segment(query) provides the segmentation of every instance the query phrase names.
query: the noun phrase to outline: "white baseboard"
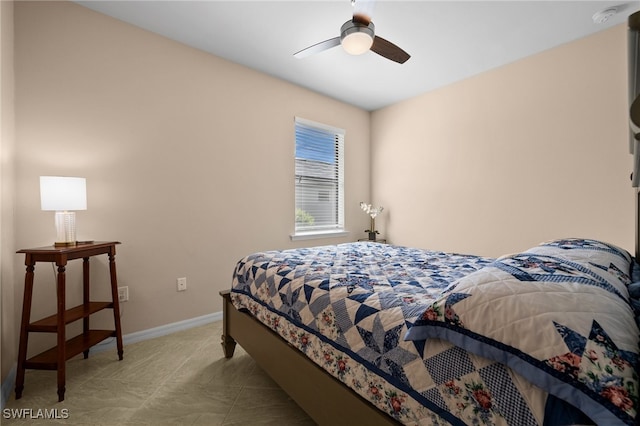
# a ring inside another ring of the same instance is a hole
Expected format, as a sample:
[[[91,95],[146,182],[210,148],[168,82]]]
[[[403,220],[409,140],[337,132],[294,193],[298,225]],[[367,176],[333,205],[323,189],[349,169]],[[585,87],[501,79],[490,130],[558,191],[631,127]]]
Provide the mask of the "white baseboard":
[[[17,363],[15,363],[11,369],[7,377],[2,384],[1,391],[0,410],[4,409],[14,387],[16,377],[17,369]]]
[[[214,313],[177,322],[164,325],[141,331],[123,335],[123,345],[131,344],[138,342],[163,336],[207,324],[213,322],[223,320],[223,315],[221,311]],[[111,338],[91,348],[92,353],[100,352],[109,349],[116,348],[116,343],[115,338]]]
[[[130,344],[159,337],[222,320],[223,316],[222,312],[216,312],[214,313],[205,315],[140,331],[128,334],[123,336],[123,345]],[[1,409],[5,408],[6,403],[14,389],[17,369],[17,362],[7,376],[7,378],[3,381],[1,389]],[[111,338],[91,348],[91,353],[96,353],[117,347],[115,338]]]

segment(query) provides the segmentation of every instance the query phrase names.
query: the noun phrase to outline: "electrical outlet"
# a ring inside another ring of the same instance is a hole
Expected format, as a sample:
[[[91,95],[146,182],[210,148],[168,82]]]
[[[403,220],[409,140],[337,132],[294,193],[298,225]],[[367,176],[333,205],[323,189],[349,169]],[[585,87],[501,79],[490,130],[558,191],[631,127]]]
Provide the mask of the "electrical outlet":
[[[119,302],[125,302],[129,300],[129,297],[128,286],[124,286],[122,287],[118,287],[118,298]]]
[[[186,291],[187,289],[187,281],[186,277],[182,277],[184,278],[177,278],[177,291]]]

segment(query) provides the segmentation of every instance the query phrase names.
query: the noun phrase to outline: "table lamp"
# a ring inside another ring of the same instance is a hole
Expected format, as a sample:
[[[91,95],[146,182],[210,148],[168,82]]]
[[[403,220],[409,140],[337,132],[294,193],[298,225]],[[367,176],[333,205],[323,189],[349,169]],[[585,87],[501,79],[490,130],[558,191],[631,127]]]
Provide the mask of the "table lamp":
[[[75,210],[87,210],[86,191],[86,179],[77,177],[40,176],[40,185],[41,207],[42,211],[56,211],[55,216],[55,222],[57,233],[57,237],[54,244],[56,247],[65,246],[76,246],[76,231]]]

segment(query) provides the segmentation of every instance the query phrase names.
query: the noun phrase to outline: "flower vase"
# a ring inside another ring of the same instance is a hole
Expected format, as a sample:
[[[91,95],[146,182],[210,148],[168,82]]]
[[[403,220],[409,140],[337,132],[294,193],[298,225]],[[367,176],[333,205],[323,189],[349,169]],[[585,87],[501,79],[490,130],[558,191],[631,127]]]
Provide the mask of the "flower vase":
[[[371,217],[371,221],[370,228],[368,232],[368,236],[370,241],[376,241],[376,236],[377,232],[375,229],[375,218]]]

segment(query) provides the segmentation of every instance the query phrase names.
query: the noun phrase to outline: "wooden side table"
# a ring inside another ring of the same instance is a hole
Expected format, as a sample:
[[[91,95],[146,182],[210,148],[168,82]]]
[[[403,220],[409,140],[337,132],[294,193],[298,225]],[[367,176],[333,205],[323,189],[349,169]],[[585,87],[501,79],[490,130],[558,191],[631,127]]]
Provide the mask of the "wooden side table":
[[[25,369],[57,370],[58,401],[64,401],[65,385],[65,364],[67,360],[81,353],[88,359],[89,348],[109,337],[116,337],[119,361],[123,359],[123,347],[121,329],[115,258],[115,247],[120,242],[90,242],[67,247],[45,247],[20,250],[16,253],[24,253],[26,269],[23,305],[21,324],[16,383],[16,399],[20,399],[24,388]],[[30,319],[35,266],[36,262],[49,262],[57,265],[57,310],[56,314],[31,323]],[[108,255],[110,273],[111,301],[90,301],[90,278],[89,261],[90,257],[103,254]],[[69,309],[65,307],[66,268],[67,262],[76,259],[83,259],[83,304]],[[57,333],[57,346],[26,360],[29,332]],[[115,330],[91,330],[89,321],[90,315],[107,308],[113,309]],[[83,333],[67,341],[65,334],[65,325],[83,319]]]

